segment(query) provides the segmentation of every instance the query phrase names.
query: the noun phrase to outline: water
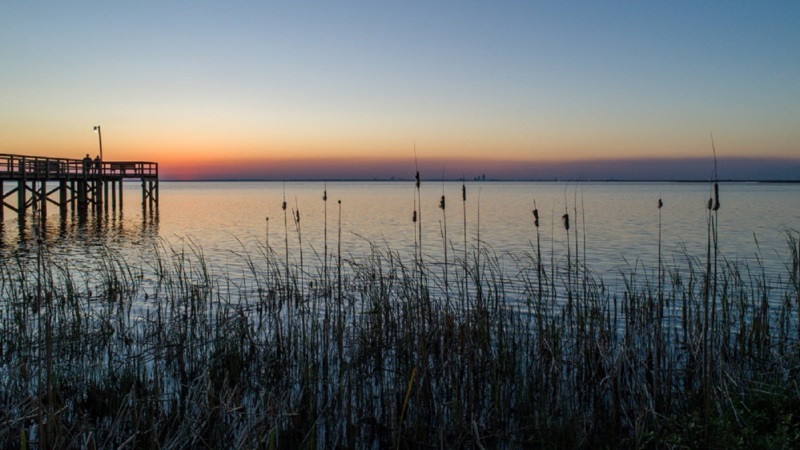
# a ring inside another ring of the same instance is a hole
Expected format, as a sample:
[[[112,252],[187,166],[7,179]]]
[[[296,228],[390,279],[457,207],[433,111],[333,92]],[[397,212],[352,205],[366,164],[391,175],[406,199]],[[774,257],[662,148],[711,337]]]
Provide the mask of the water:
[[[310,270],[323,264],[327,232],[327,255],[336,254],[340,230],[343,256],[356,259],[369,253],[371,244],[390,249],[411,261],[418,227],[411,220],[416,207],[423,227],[420,241],[427,260],[442,260],[446,230],[449,258],[463,255],[465,216],[467,247],[479,244],[494,251],[510,272],[518,269],[514,259],[535,251],[537,229],[532,225],[534,204],[539,210],[541,247],[545,258],[565,262],[568,244],[574,258],[576,233],[580,258],[610,286],[619,281],[619,273],[635,266],[652,271],[658,258],[659,219],[661,223],[662,256],[668,262],[689,256],[704,258],[708,244],[708,211],[705,206],[712,192],[709,183],[601,183],[472,182],[466,184],[466,203],[462,202],[461,182],[422,182],[422,204],[416,206],[414,181],[390,182],[161,182],[159,207],[155,213],[142,209],[138,183],[126,184],[124,208],[98,217],[90,215],[83,221],[71,214],[63,222],[54,207],[47,218],[45,240],[51,257],[78,266],[90,266],[98,251],[108,247],[134,262],[162,243],[181,249],[189,241],[199,246],[212,269],[221,273],[239,273],[247,269],[241,253],[254,251],[257,244],[267,242],[282,256],[288,232],[289,256],[297,263],[302,238],[304,264]],[[729,260],[754,262],[757,254],[768,273],[785,273],[789,258],[786,230],[796,233],[800,211],[800,184],[724,183],[720,187],[721,208],[717,213],[720,255]],[[0,254],[4,257],[29,254],[33,243],[32,219],[21,225],[15,213],[7,208],[0,232]],[[571,226],[568,237],[561,220],[567,212]],[[299,233],[292,217],[300,211]],[[446,210],[439,209],[440,197],[445,194]],[[660,197],[665,205],[660,211],[657,206]],[[287,202],[286,217],[281,204]],[[321,199],[326,189],[328,201]]]

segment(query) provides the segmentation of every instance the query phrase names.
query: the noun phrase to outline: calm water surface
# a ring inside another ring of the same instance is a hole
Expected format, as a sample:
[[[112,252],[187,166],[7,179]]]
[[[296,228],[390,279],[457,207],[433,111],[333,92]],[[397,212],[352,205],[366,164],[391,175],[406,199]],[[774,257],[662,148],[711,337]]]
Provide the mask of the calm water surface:
[[[416,207],[422,224],[422,244],[427,259],[442,259],[445,231],[451,259],[454,253],[463,254],[465,216],[467,245],[490,247],[512,272],[514,259],[534,251],[536,240],[532,211],[537,206],[540,217],[540,241],[545,257],[565,261],[567,244],[574,253],[577,228],[580,257],[609,284],[623,270],[637,263],[651,271],[657,262],[659,226],[661,220],[662,250],[666,258],[704,257],[708,243],[708,212],[705,205],[711,193],[710,183],[641,183],[467,182],[466,202],[462,202],[461,182],[422,182],[422,205],[416,205],[414,182],[161,182],[158,212],[142,211],[138,184],[125,185],[124,209],[80,220],[72,214],[62,221],[56,211],[51,211],[46,223],[46,242],[51,256],[77,265],[90,264],[96,252],[108,247],[135,261],[162,243],[179,249],[190,241],[199,247],[214,270],[229,274],[244,270],[243,252],[254,252],[257,244],[267,242],[282,256],[287,232],[290,255],[297,261],[302,236],[304,263],[310,268],[321,265],[327,231],[328,255],[336,252],[339,230],[343,255],[356,258],[367,254],[373,244],[413,258],[416,228],[411,218]],[[757,253],[769,272],[785,272],[789,257],[786,233],[800,229],[800,184],[724,183],[720,185],[719,248],[726,259],[753,261]],[[32,245],[32,220],[20,225],[15,212],[6,209],[0,235],[2,257],[25,253]],[[568,237],[560,220],[567,212],[572,226]],[[300,211],[300,234],[291,217]],[[438,208],[442,194],[446,199],[446,210]],[[287,205],[286,218],[281,206],[285,198]],[[665,205],[660,211],[657,206],[660,197]],[[321,198],[327,189],[327,203]]]

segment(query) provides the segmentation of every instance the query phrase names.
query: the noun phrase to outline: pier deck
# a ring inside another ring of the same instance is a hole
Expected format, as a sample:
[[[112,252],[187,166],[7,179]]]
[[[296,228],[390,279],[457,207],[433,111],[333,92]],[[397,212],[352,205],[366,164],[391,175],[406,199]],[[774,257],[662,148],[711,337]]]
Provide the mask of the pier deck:
[[[46,214],[48,203],[57,206],[63,215],[71,207],[81,212],[115,209],[118,202],[121,209],[123,198],[123,180],[140,180],[142,184],[142,207],[158,207],[158,163],[141,161],[102,161],[98,162],[79,159],[58,158],[9,154],[0,154],[0,197],[2,201],[0,208],[0,221],[6,208],[16,211],[22,220],[29,208],[39,210],[41,214]],[[5,192],[6,182],[12,186],[11,190]]]

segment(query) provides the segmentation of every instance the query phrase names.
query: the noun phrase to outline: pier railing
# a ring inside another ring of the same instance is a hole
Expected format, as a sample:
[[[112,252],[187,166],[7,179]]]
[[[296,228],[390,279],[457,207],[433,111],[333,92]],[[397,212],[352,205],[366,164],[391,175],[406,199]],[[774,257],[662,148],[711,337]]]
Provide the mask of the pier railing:
[[[69,180],[91,178],[106,178],[110,179],[133,178],[158,178],[158,163],[141,161],[105,161],[97,162],[80,159],[58,158],[8,154],[0,154],[0,180]]]

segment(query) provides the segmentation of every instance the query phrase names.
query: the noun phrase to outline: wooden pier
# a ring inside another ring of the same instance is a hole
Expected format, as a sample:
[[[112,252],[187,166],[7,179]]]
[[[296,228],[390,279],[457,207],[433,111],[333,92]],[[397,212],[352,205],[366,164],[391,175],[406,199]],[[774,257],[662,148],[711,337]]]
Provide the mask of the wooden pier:
[[[135,161],[100,161],[5,154],[0,154],[0,197],[2,201],[0,208],[0,222],[6,208],[13,209],[23,221],[28,209],[37,210],[43,216],[47,214],[48,205],[54,205],[64,216],[69,209],[83,213],[121,209],[123,204],[123,182],[127,180],[141,180],[142,208],[158,208],[158,163]],[[12,186],[10,190],[5,190],[7,184]]]

